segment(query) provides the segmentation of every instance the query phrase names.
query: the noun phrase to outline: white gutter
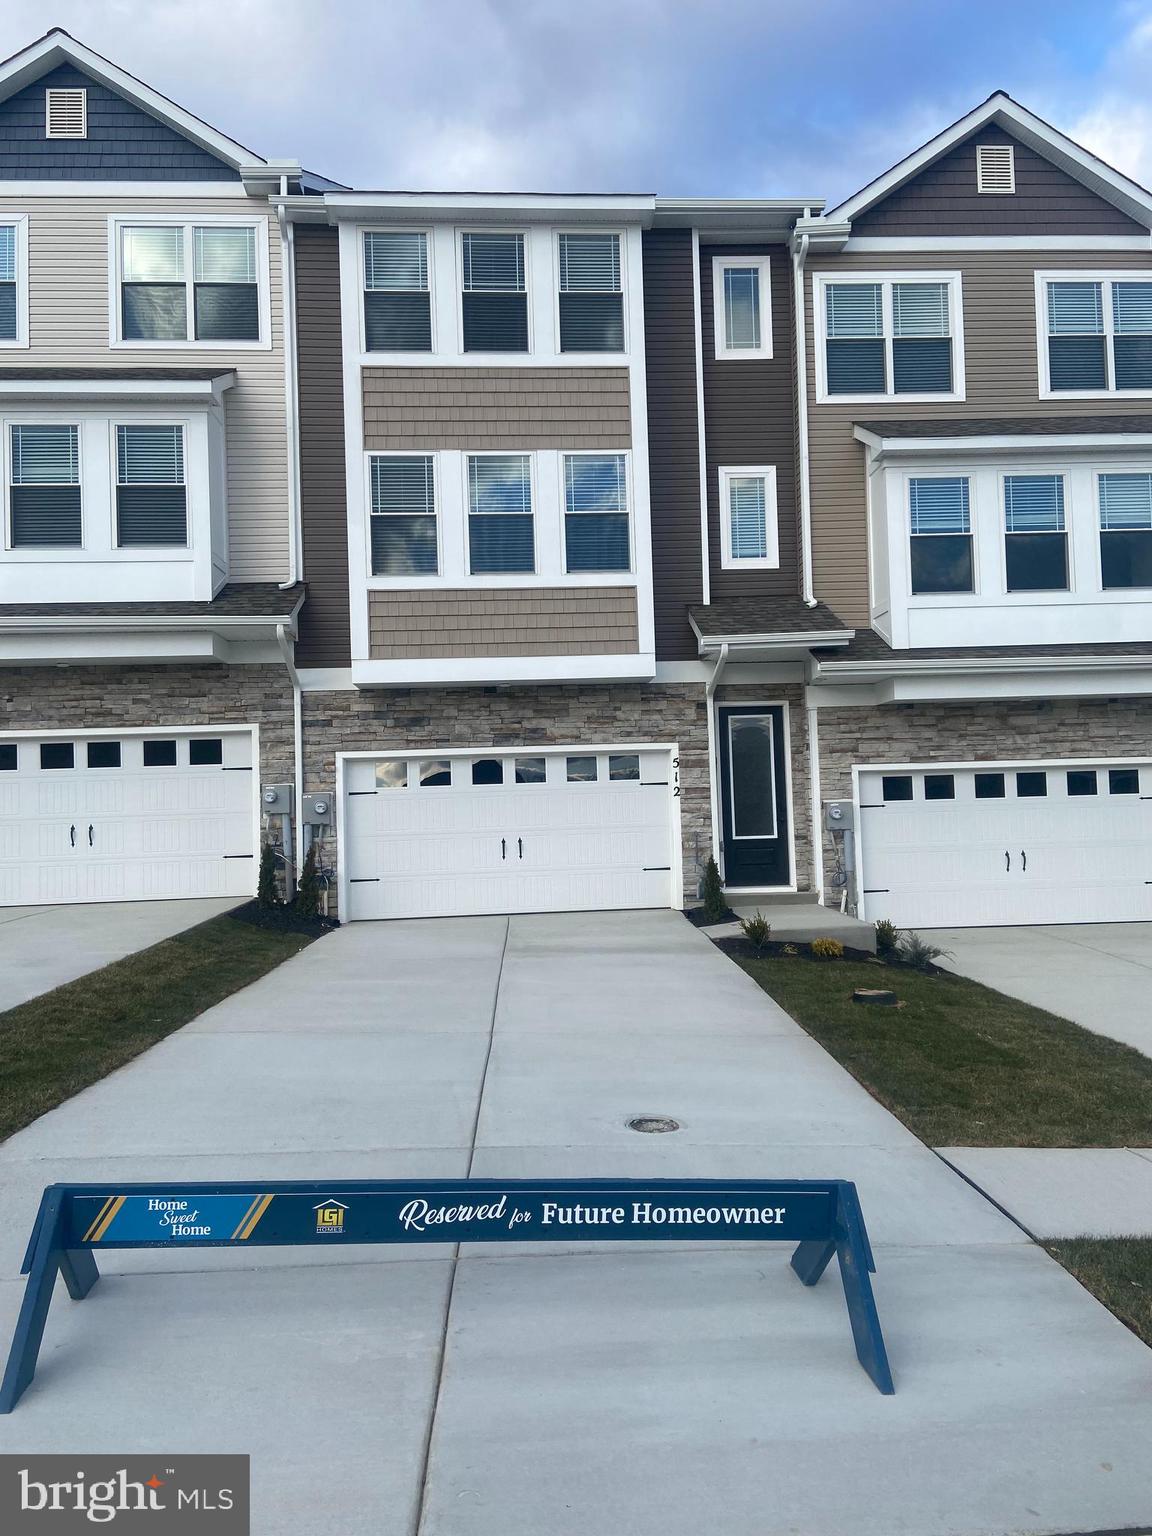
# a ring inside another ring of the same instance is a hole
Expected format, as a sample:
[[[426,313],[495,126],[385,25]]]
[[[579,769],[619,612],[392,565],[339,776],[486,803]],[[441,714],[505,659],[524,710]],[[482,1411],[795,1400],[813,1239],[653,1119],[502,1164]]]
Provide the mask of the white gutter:
[[[211,617],[198,615],[156,615],[134,618],[129,615],[32,615],[0,617],[0,632],[81,632],[105,630],[142,633],[169,630],[189,630],[209,632],[236,629],[265,629],[274,624],[280,629],[293,621],[299,608],[298,602],[290,615],[258,614]]]
[[[804,286],[804,272],[810,237],[804,232],[792,250],[796,376],[797,426],[799,454],[799,476],[801,527],[801,559],[802,597],[807,607],[815,606],[813,571],[807,377],[806,308]]]
[[[717,686],[728,659],[729,646],[725,642],[721,647],[715,666],[706,685],[706,702],[710,805],[712,832],[712,855],[720,867],[721,861],[720,833],[721,827],[719,795],[719,770],[713,701]]]
[[[702,313],[699,230],[692,228],[692,252],[694,311],[696,404],[698,431],[699,484],[702,563],[702,604],[710,604],[710,572],[707,449],[704,401]]]
[[[303,854],[303,827],[300,809],[302,804],[303,786],[302,693],[299,677],[294,663],[293,648],[283,624],[278,624],[276,632],[277,642],[289,676],[293,692],[294,791],[295,799],[293,820],[294,862],[297,879],[302,866]]]
[[[286,439],[288,459],[288,502],[289,538],[288,579],[278,585],[283,589],[295,585],[301,578],[301,549],[302,545],[298,413],[294,254],[294,231],[282,202],[275,207],[281,236],[282,325],[285,381]],[[282,195],[287,195],[286,181],[282,186]]]
[[[1152,655],[1095,654],[1086,656],[1029,656],[981,658],[934,658],[915,661],[883,662],[872,661],[840,662],[818,662],[817,678],[834,678],[878,680],[904,675],[995,674],[1038,671],[1081,672],[1116,670],[1152,670]]]

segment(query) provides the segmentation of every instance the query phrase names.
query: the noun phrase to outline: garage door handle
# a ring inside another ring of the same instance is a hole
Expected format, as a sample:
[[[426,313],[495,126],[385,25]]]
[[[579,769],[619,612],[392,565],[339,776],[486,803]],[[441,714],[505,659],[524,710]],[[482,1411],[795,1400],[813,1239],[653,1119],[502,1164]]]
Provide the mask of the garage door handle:
[[[1010,854],[1007,850],[1005,853],[1006,863],[1006,872],[1010,872]]]
[[[75,848],[75,833],[76,831],[75,824],[72,824],[70,828],[70,838],[71,846]]]
[[[502,860],[506,859],[506,839],[502,838],[501,840]]]
[[[1027,865],[1026,851],[1021,851],[1022,869],[1024,871],[1026,871]]]
[[[519,858],[522,860],[523,856],[523,843],[522,838],[518,837],[517,841],[518,845]]]
[[[88,830],[88,838],[89,846],[93,847],[93,825],[90,823]]]

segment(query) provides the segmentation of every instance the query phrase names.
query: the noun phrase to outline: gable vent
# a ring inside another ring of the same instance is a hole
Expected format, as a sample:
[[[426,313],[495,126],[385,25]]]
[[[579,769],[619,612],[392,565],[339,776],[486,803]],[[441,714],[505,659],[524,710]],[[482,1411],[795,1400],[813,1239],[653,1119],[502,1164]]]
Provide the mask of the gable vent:
[[[51,138],[79,139],[86,138],[86,88],[48,88],[46,92],[46,137]]]
[[[1011,194],[1015,192],[1014,168],[1014,147],[1010,145],[977,145],[977,193],[990,194]]]

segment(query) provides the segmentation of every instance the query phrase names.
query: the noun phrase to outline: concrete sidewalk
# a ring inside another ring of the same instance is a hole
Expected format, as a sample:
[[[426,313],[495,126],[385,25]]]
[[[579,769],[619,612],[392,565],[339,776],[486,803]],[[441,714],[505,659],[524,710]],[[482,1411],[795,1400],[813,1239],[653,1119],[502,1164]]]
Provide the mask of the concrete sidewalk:
[[[490,1176],[848,1177],[857,1180],[878,1263],[876,1288],[898,1392],[881,1398],[855,1361],[837,1276],[808,1291],[794,1280],[784,1245],[365,1249],[146,1252],[107,1257],[106,1278],[82,1305],[56,1299],[36,1382],[0,1431],[0,1450],[250,1451],[256,1532],[393,1536],[702,1536],[992,1536],[1139,1528],[1152,1511],[1152,1352],[893,1118],[700,934],[672,912],[362,924],[338,931],[11,1140],[0,1153],[0,1327],[7,1335],[19,1301],[18,1259],[42,1185],[60,1179]],[[625,1127],[634,1114],[673,1115],[679,1133],[641,1137]]]
[[[1072,1148],[1064,1149],[956,1147],[939,1149],[941,1155],[1038,1238],[1152,1236],[1152,1148]]]
[[[219,899],[196,899],[0,908],[0,1011],[6,1010],[163,940],[238,906],[238,897]]]

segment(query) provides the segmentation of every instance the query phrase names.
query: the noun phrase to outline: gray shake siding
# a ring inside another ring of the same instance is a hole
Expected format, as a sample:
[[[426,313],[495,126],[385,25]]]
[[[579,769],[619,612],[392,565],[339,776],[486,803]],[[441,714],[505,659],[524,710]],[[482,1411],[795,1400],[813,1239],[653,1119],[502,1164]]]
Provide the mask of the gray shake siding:
[[[639,649],[636,593],[634,587],[560,587],[556,588],[380,591],[369,592],[370,656],[383,660],[448,657],[605,655],[636,653]]]
[[[235,182],[240,179],[234,169],[124,98],[69,64],[51,71],[0,104],[0,179],[58,180]],[[45,135],[45,90],[80,87],[87,90],[87,137],[83,139],[48,139]]]
[[[702,600],[702,571],[692,234],[686,230],[648,231],[643,236],[648,427],[656,651],[659,660],[693,659],[698,652],[687,618],[687,609]]]
[[[860,404],[815,401],[815,349],[809,349],[809,413],[815,594],[849,623],[868,623],[868,575],[864,448],[853,436],[853,422],[889,419],[1046,416],[1147,413],[1148,401],[1101,398],[1097,401],[1039,398],[1034,272],[1039,269],[1152,269],[1152,251],[1016,251],[982,252],[863,252],[810,261],[806,290],[809,336],[812,332],[812,272],[850,276],[854,270],[868,273],[926,270],[961,270],[965,331],[966,400],[953,404],[917,404],[913,396]]]

